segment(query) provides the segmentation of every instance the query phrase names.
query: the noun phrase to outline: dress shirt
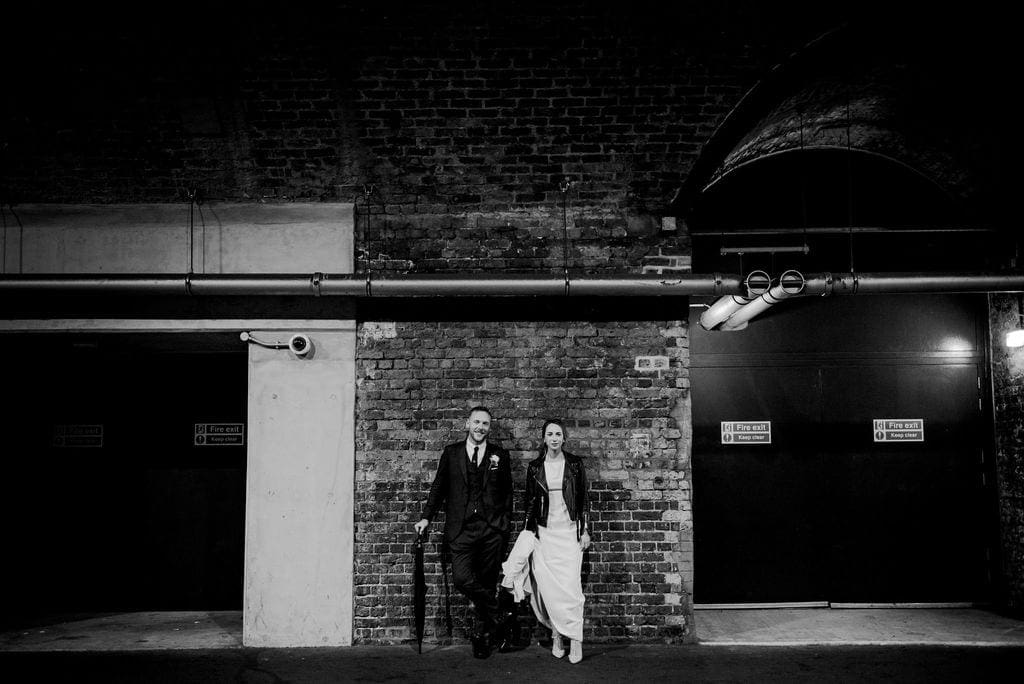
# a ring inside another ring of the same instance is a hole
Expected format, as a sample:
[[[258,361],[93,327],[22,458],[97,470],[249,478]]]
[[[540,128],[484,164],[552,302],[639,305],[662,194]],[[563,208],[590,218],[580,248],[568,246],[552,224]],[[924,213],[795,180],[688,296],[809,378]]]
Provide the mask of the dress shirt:
[[[478,466],[485,454],[487,444],[486,439],[478,445],[474,444],[471,440],[467,438],[466,445],[467,458],[471,463],[473,460],[473,454],[475,448],[479,447],[476,466],[477,464]]]

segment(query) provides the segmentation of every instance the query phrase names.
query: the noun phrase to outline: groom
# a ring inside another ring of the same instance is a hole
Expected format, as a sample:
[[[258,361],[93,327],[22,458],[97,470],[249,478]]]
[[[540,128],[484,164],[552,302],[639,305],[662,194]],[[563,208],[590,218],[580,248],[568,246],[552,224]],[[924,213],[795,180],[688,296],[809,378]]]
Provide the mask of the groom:
[[[507,451],[487,440],[492,418],[487,407],[477,406],[471,409],[466,424],[467,440],[447,446],[443,451],[422,517],[413,527],[421,535],[444,504],[445,518],[444,535],[452,554],[452,573],[455,587],[472,601],[477,618],[476,629],[471,638],[475,658],[489,657],[492,643],[496,641],[507,616],[499,614],[496,586],[501,560],[509,536],[513,491],[510,458]]]

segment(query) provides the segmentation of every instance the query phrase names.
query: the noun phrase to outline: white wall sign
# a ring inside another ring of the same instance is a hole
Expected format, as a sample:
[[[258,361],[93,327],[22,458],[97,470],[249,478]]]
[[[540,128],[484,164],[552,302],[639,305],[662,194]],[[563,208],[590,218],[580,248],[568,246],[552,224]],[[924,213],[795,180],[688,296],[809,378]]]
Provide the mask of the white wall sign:
[[[924,442],[924,419],[873,419],[873,428],[874,442]]]
[[[194,446],[221,446],[225,445],[236,446],[244,445],[244,423],[197,423],[194,427]]]
[[[721,421],[721,444],[771,444],[771,421]]]

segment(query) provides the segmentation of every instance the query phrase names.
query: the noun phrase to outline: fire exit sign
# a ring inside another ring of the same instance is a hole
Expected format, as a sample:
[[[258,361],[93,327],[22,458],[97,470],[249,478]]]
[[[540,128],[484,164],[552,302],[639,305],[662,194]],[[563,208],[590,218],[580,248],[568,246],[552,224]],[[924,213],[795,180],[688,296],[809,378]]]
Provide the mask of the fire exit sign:
[[[194,446],[244,446],[244,423],[195,423],[194,428]]]
[[[61,424],[53,426],[52,439],[51,443],[53,447],[62,448],[85,448],[89,447],[98,448],[103,447],[104,435],[104,424]]]
[[[721,421],[721,444],[771,444],[771,421]]]
[[[924,442],[924,419],[873,419],[874,442]]]

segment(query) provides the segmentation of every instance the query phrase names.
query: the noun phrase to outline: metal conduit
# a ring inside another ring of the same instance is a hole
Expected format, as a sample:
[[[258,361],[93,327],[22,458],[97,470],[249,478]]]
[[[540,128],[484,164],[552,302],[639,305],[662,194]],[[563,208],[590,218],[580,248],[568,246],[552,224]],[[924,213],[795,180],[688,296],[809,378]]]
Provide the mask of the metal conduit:
[[[1024,273],[916,273],[912,272],[878,273],[847,273],[826,273],[807,276],[803,293],[809,295],[900,294],[995,292],[1024,292]]]
[[[119,275],[115,276],[13,275],[0,276],[0,295],[49,294],[190,295],[194,296],[243,295],[343,296],[348,297],[597,296],[670,296],[719,295],[740,291],[742,281],[738,276],[713,274],[583,276],[576,278],[508,274],[400,275],[373,277],[363,274],[313,274],[214,275]]]
[[[508,274],[396,275],[373,277],[363,274],[313,274],[209,275],[0,275],[0,295],[61,295],[78,294],[203,296],[242,295],[338,296],[363,298],[382,297],[562,296],[699,296],[745,295],[744,278],[731,274],[617,275],[569,277]],[[907,293],[1024,292],[1024,273],[896,273],[821,273],[806,276],[803,295],[835,295]]]

